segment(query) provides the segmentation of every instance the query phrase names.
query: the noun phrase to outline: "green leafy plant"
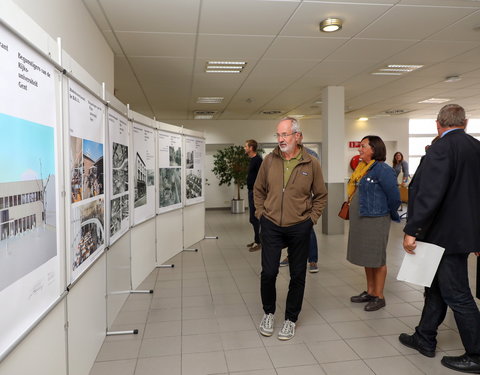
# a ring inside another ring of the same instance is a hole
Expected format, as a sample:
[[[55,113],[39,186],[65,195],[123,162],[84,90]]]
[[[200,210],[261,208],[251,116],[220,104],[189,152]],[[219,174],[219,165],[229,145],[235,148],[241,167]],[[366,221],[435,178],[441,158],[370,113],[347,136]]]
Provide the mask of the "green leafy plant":
[[[230,146],[219,150],[214,155],[214,167],[212,170],[215,175],[219,180],[219,185],[225,184],[229,186],[233,183],[237,188],[237,200],[240,200],[240,190],[246,185],[248,170],[250,159],[246,154],[244,148],[241,146]]]

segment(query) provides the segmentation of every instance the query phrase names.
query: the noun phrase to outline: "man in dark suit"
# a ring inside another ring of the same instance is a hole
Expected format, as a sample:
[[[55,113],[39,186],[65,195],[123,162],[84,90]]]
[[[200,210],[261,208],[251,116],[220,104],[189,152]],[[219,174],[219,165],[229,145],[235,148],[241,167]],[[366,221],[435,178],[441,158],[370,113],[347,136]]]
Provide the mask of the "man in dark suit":
[[[437,328],[444,320],[448,306],[452,309],[466,353],[460,356],[444,356],[441,361],[444,366],[459,371],[472,373],[480,373],[480,313],[469,288],[467,261],[469,253],[480,250],[480,142],[464,132],[467,122],[464,109],[457,104],[448,104],[441,109],[437,118],[437,128],[440,138],[428,150],[421,164],[418,168],[409,186],[408,220],[404,230],[405,234],[403,245],[406,252],[413,254],[416,247],[416,240],[434,244],[446,248],[430,288],[425,288],[425,302],[420,321],[413,335],[401,334],[399,338],[401,343],[416,350],[428,357],[435,357]]]

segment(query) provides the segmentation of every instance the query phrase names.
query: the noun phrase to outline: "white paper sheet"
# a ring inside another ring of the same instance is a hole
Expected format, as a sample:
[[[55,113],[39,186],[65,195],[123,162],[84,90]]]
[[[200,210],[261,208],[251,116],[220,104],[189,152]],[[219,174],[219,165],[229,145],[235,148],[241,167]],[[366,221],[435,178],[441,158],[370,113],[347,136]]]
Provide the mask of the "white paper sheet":
[[[415,250],[415,254],[411,254],[405,253],[404,259],[397,276],[397,280],[403,281],[422,286],[430,287],[445,249],[433,244],[417,241],[417,246]]]

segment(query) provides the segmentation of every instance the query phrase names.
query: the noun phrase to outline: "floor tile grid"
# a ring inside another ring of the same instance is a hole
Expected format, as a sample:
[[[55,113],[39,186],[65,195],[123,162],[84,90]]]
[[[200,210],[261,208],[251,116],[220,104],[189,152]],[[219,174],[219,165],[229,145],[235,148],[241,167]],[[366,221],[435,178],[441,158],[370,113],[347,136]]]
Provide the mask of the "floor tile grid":
[[[359,358],[363,349],[359,352],[358,340],[376,340],[377,344],[386,342],[385,347],[397,348],[398,355],[392,350],[380,358],[391,358],[396,361],[398,356],[406,358],[414,366],[424,366],[423,362],[418,360],[414,353],[399,349],[396,329],[412,326],[419,315],[422,302],[418,295],[418,288],[396,281],[392,271],[398,262],[395,256],[388,255],[392,260],[386,291],[390,294],[388,301],[393,301],[395,309],[376,316],[371,313],[362,312],[359,306],[352,306],[348,298],[350,291],[359,289],[359,284],[364,283],[362,268],[350,265],[344,258],[345,236],[323,236],[317,231],[321,261],[319,274],[308,275],[304,308],[300,320],[299,329],[307,327],[311,330],[321,325],[331,329],[325,345],[340,344]],[[216,293],[223,290],[220,283],[222,279],[234,282],[226,290],[235,291],[241,298],[249,317],[253,322],[255,331],[261,316],[261,305],[259,293],[260,252],[249,253],[243,242],[248,242],[251,230],[246,215],[232,215],[227,213],[213,214],[207,211],[206,230],[220,236],[220,240],[205,240],[198,244],[200,249],[199,253],[182,253],[173,258],[177,270],[182,274],[174,276],[173,280],[180,280],[180,310],[181,314],[180,343],[180,352],[182,358],[185,343],[189,336],[184,330],[184,326],[192,316],[184,316],[189,307],[184,305],[184,297],[189,298],[194,296],[184,296],[184,288],[189,293],[206,293],[201,284],[195,288],[196,280],[201,280],[204,274],[208,288],[208,297],[212,305],[216,306],[215,300],[229,296]],[[382,361],[372,358],[343,360],[323,363],[316,357],[319,341],[307,336],[305,340],[296,338],[286,343],[279,342],[275,337],[266,339],[257,334],[261,341],[254,344],[257,351],[261,349],[268,355],[269,363],[261,365],[274,367],[277,374],[282,373],[282,367],[275,366],[275,353],[282,350],[288,350],[287,345],[296,345],[297,350],[306,358],[315,358],[315,366],[320,366],[328,374],[333,368],[348,367],[348,362],[363,363],[363,368],[382,372]],[[282,311],[288,285],[288,267],[280,270],[278,284],[285,290],[280,291],[278,298],[278,312]],[[220,359],[225,363],[225,373],[239,373],[236,368],[228,368],[229,360],[239,360],[232,357],[232,351],[223,343],[215,358]],[[446,326],[446,339],[445,352],[449,354],[459,349],[451,345],[455,328]],[[157,269],[154,275],[155,293],[164,285],[171,281]],[[255,283],[246,286],[247,292],[241,291],[246,287],[238,283],[252,277],[256,277]],[[393,229],[391,235],[391,240],[398,241],[402,236]],[[322,302],[325,297],[334,308],[325,309]],[[187,374],[187,368],[182,369],[183,361],[180,359],[179,374]],[[149,308],[149,315],[140,333],[144,334],[150,315],[153,310]],[[386,323],[375,331],[377,321]],[[252,338],[252,330],[241,333]],[[332,316],[344,314],[344,318],[332,318]],[[243,350],[251,355],[256,351]],[[288,368],[296,368],[287,362]],[[156,299],[154,294],[150,307]],[[306,364],[301,369],[311,368]],[[252,306],[256,306],[256,310],[252,313]],[[309,327],[309,322],[316,322]],[[399,308],[404,305],[410,308]],[[139,367],[136,361],[135,368]],[[219,321],[216,317],[217,326]]]
[[[288,280],[288,273],[279,273],[279,277],[282,277],[286,279],[284,280]],[[314,355],[314,354],[308,345],[308,343],[306,346],[308,350],[312,357],[313,359]],[[283,306],[280,300],[278,304],[280,308],[283,308]],[[396,351],[392,354],[398,356],[400,353]],[[247,252],[243,252],[243,255],[244,253],[246,257],[248,253]],[[391,346],[389,344],[385,342],[385,345]],[[354,348],[350,348],[354,351],[356,350]],[[320,362],[316,362],[320,365],[322,364]],[[368,366],[363,360],[362,361],[364,363]],[[285,269],[288,269],[286,266]],[[308,302],[307,298],[306,301]],[[281,296],[284,297],[286,296]],[[332,328],[334,329],[333,326]],[[394,350],[393,347],[392,349]],[[269,339],[271,339],[270,337]],[[348,346],[348,343],[347,344]]]

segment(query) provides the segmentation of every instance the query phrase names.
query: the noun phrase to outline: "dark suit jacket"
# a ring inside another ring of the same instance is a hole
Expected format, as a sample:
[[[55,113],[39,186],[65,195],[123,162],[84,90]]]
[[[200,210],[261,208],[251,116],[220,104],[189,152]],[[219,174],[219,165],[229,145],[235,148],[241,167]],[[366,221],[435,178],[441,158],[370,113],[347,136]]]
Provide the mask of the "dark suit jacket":
[[[445,248],[445,254],[462,253],[480,251],[480,142],[461,129],[457,129],[446,134],[430,147],[418,168],[409,186],[408,219],[404,232],[422,241],[435,244]]]

